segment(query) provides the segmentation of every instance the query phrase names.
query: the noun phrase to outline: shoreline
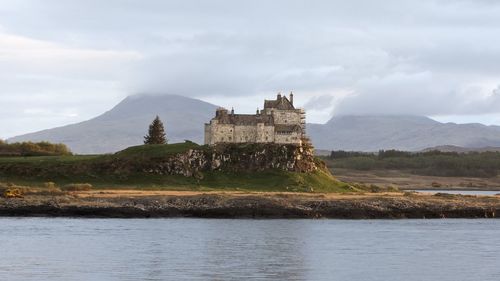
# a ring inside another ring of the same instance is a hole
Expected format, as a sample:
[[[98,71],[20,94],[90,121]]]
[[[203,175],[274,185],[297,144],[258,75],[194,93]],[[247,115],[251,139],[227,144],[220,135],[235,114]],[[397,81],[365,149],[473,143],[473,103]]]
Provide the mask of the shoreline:
[[[342,219],[398,219],[461,218],[497,218],[500,213],[500,196],[441,195],[390,193],[341,194],[331,193],[301,193],[251,192],[142,191],[136,190],[99,190],[83,192],[72,192],[62,195],[29,195],[22,198],[0,199],[0,217],[75,217],[98,218],[168,218],[179,217],[212,218],[300,218],[317,219],[321,218]]]

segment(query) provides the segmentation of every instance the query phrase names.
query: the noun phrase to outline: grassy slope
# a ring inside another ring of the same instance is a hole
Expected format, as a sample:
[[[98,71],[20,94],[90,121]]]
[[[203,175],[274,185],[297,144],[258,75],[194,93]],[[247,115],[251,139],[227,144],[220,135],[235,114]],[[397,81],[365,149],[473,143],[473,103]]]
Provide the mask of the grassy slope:
[[[264,191],[342,192],[351,191],[348,185],[337,180],[328,172],[320,170],[313,173],[295,173],[278,170],[272,170],[263,172],[234,173],[215,171],[217,172],[205,172],[203,179],[173,175],[164,176],[141,173],[136,173],[123,178],[118,175],[102,175],[79,174],[67,176],[63,173],[50,173],[46,176],[28,177],[19,177],[0,174],[0,182],[13,182],[25,185],[38,185],[47,181],[51,181],[57,184],[64,184],[78,182],[87,182],[101,188],[128,188],[151,189],[180,190],[241,190]],[[40,157],[16,157],[0,158],[0,165],[30,166],[46,170],[59,170],[64,169],[65,165],[94,165],[118,158],[129,161],[147,161],[151,158],[159,157],[183,152],[193,148],[203,149],[203,147],[190,142],[162,145],[137,146],[128,148],[113,155],[100,155]]]

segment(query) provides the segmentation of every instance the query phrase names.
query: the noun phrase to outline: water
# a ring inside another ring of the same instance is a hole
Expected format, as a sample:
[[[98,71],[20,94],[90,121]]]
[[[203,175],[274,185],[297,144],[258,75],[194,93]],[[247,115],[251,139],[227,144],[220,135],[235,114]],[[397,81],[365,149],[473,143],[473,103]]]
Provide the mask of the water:
[[[469,280],[500,281],[500,220],[275,220],[158,219],[55,219],[33,218],[0,218],[0,280],[249,280],[406,280],[431,280],[452,281]]]
[[[473,190],[414,190],[412,191],[421,192],[434,194],[439,193],[456,194],[467,195],[493,195],[500,194],[500,191],[493,191]]]

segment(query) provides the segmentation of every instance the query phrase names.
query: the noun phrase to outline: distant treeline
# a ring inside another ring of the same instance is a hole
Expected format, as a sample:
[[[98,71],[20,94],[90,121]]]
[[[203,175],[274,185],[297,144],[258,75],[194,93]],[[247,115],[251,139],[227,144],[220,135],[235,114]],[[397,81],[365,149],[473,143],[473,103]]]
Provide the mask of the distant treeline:
[[[7,143],[1,140],[0,141],[0,157],[3,156],[50,156],[71,155],[72,153],[66,145],[62,144],[55,144],[47,142],[25,142]]]
[[[422,175],[447,176],[493,177],[500,173],[500,152],[474,152],[464,153],[435,151],[421,152],[412,152],[393,150],[382,150],[377,153],[373,153],[342,151],[332,151],[329,157],[324,158],[331,168],[342,168],[360,170],[375,170],[379,169],[398,170],[408,170],[415,174]]]

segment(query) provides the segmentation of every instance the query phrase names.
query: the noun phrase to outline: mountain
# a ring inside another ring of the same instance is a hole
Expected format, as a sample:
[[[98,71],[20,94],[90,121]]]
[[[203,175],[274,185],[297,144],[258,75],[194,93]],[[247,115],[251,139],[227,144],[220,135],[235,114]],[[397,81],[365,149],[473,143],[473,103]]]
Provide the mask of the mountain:
[[[431,147],[450,145],[469,148],[490,147],[500,147],[500,126],[487,126],[480,124],[466,124],[442,123],[426,117],[418,116],[346,116],[335,116],[325,124],[307,124],[307,131],[312,140],[315,147],[323,149],[334,150],[375,151],[382,149],[394,149],[412,151],[419,151]]]
[[[47,141],[67,144],[73,152],[81,154],[108,153],[117,151],[133,145],[141,144],[147,131],[148,126],[157,114],[164,121],[167,136],[171,142],[179,142],[187,139],[203,144],[204,124],[214,116],[217,106],[200,100],[174,95],[137,95],[128,97],[109,111],[88,121],[11,138],[8,142],[25,141]],[[381,149],[395,149],[413,151],[420,151],[430,147],[453,146],[469,148],[500,147],[500,127],[474,124],[441,123],[426,117],[416,116],[351,116],[347,115],[334,117],[325,124],[307,124],[307,132],[317,150],[334,150],[377,151]]]
[[[67,144],[73,152],[81,154],[108,153],[117,151],[129,146],[143,144],[143,137],[147,132],[148,127],[157,114],[165,124],[166,135],[170,142],[178,142],[187,139],[203,144],[204,123],[210,120],[214,114],[217,106],[200,100],[174,95],[134,95],[126,98],[109,111],[95,118],[79,123],[14,137],[8,140],[9,142],[24,141],[47,141]]]

